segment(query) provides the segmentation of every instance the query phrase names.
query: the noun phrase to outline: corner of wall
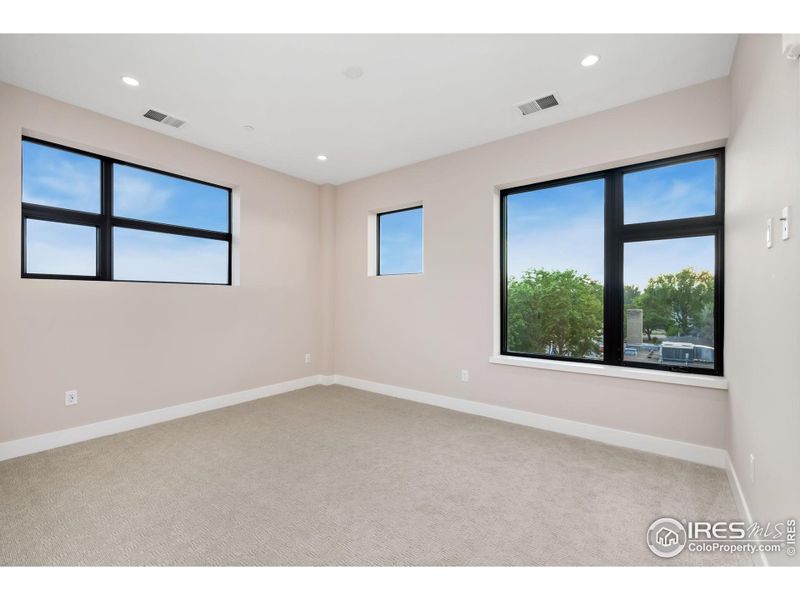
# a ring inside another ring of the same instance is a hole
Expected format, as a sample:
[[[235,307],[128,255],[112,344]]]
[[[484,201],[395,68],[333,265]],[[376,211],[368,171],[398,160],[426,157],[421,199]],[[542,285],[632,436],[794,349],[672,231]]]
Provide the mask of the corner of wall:
[[[790,238],[782,240],[778,223],[785,205],[797,211],[800,187],[797,165],[800,160],[800,62],[786,59],[780,35],[740,34],[730,74],[731,124],[726,159],[726,370],[730,381],[728,446],[731,462],[729,471],[738,474],[735,482],[747,519],[765,523],[800,517],[800,446],[796,443],[800,417],[800,405],[797,401],[800,373],[796,368],[800,353],[797,337],[800,325],[796,302],[800,289],[800,255],[796,246],[800,237],[790,225]],[[783,553],[770,553],[768,564],[797,564],[797,558]],[[769,248],[764,241],[767,218],[773,219],[773,243]]]
[[[335,281],[334,277],[335,257],[335,221],[336,187],[330,184],[324,184],[319,187],[320,217],[320,273],[320,318],[321,324],[319,370],[320,375],[333,375],[335,370],[333,346],[334,340],[334,289]]]

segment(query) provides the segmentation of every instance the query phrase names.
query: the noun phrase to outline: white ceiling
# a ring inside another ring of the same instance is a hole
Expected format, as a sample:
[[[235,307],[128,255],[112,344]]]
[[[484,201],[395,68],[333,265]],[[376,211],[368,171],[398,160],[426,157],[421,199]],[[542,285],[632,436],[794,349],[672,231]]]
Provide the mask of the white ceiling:
[[[736,35],[535,35],[0,35],[0,80],[317,183],[341,183],[727,75],[736,41]],[[514,105],[555,91],[563,105],[522,118]],[[141,117],[151,107],[189,121],[178,130]],[[591,69],[579,66],[580,59],[589,53],[600,54],[601,61]],[[343,76],[344,69],[358,65],[365,73],[356,80]],[[120,82],[122,74],[139,78],[141,86],[133,89]],[[330,156],[325,164],[316,159],[318,153]],[[254,125],[255,130],[247,133],[242,125]]]

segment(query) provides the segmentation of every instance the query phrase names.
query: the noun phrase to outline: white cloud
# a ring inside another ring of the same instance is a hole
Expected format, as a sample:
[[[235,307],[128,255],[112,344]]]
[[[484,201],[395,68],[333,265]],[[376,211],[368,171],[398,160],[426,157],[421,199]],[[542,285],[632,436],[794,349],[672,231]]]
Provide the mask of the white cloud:
[[[114,194],[115,213],[122,215],[130,215],[136,218],[141,218],[155,214],[162,210],[173,195],[173,190],[163,185],[157,186],[132,170],[127,168],[115,169]]]
[[[94,276],[96,272],[96,230],[90,227],[71,225],[34,220],[27,220],[26,270],[30,273],[39,273]]]
[[[227,283],[228,261],[227,245],[223,242],[155,233],[116,229],[115,233],[114,248],[114,275],[116,279],[184,282],[200,282]]]
[[[92,163],[82,163],[54,156],[49,156],[45,159],[40,158],[25,166],[23,192],[23,201],[25,202],[92,212],[98,212],[100,205],[100,185],[99,162],[96,163],[96,170],[87,166]]]

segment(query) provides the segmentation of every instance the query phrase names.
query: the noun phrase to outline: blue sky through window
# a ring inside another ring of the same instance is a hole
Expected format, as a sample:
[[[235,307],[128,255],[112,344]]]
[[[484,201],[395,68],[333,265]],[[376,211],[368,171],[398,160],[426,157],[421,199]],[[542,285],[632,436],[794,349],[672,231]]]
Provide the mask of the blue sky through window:
[[[518,277],[528,268],[555,270],[573,269],[603,283],[604,267],[604,181],[599,179],[515,194],[507,195],[507,261],[508,275]],[[631,173],[624,176],[625,222],[653,221],[714,214],[715,208],[716,163],[713,158]],[[714,272],[715,251],[712,237],[696,237],[625,245],[624,282],[645,288],[650,277],[665,273],[673,273],[687,267]]]
[[[228,232],[228,191],[224,189],[125,165],[114,164],[114,211],[117,216],[224,232]]]
[[[661,167],[625,174],[623,178],[624,208],[624,223],[636,223],[711,215],[715,214],[716,159],[711,158],[702,160]]]
[[[117,216],[224,232],[229,231],[228,190],[125,165],[114,164],[114,211]],[[228,283],[228,249],[227,242],[115,228],[114,277],[121,279]],[[23,175],[22,202],[94,213],[101,211],[101,161],[95,158],[30,141],[22,140]],[[26,272],[65,275],[95,275],[97,258],[97,228],[27,219]]]
[[[100,212],[100,161],[94,158],[23,140],[22,145],[23,169],[23,188],[22,201],[28,203],[96,213]]]
[[[507,196],[506,212],[507,224],[507,269],[509,277],[520,277],[527,269],[563,270],[574,269],[580,274],[586,274],[602,284],[604,277],[604,179],[589,181],[519,193]]]
[[[97,261],[97,231],[96,227],[60,223],[31,219],[26,219],[26,272],[33,273],[68,275],[95,276]]]
[[[697,271],[707,271],[713,275],[715,271],[715,241],[714,236],[693,237],[625,243],[623,275],[625,285],[635,285],[644,291],[649,278],[663,274],[676,273],[690,266]]]
[[[215,283],[227,284],[228,274],[228,244],[223,241],[115,227],[113,232],[114,242],[114,279],[119,280]]]
[[[380,274],[385,275],[411,273],[419,273],[423,271],[423,211],[421,207],[411,210],[384,214],[380,216]]]

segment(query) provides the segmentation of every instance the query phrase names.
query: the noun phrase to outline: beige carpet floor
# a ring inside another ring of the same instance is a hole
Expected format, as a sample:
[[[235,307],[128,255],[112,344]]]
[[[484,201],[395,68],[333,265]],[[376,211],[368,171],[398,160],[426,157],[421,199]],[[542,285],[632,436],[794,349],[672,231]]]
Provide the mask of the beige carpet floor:
[[[720,519],[737,517],[732,494],[721,470],[337,386],[310,388],[0,463],[0,565],[622,565],[751,564],[749,557],[687,553],[666,561],[653,556],[645,545],[645,529],[658,516]]]

